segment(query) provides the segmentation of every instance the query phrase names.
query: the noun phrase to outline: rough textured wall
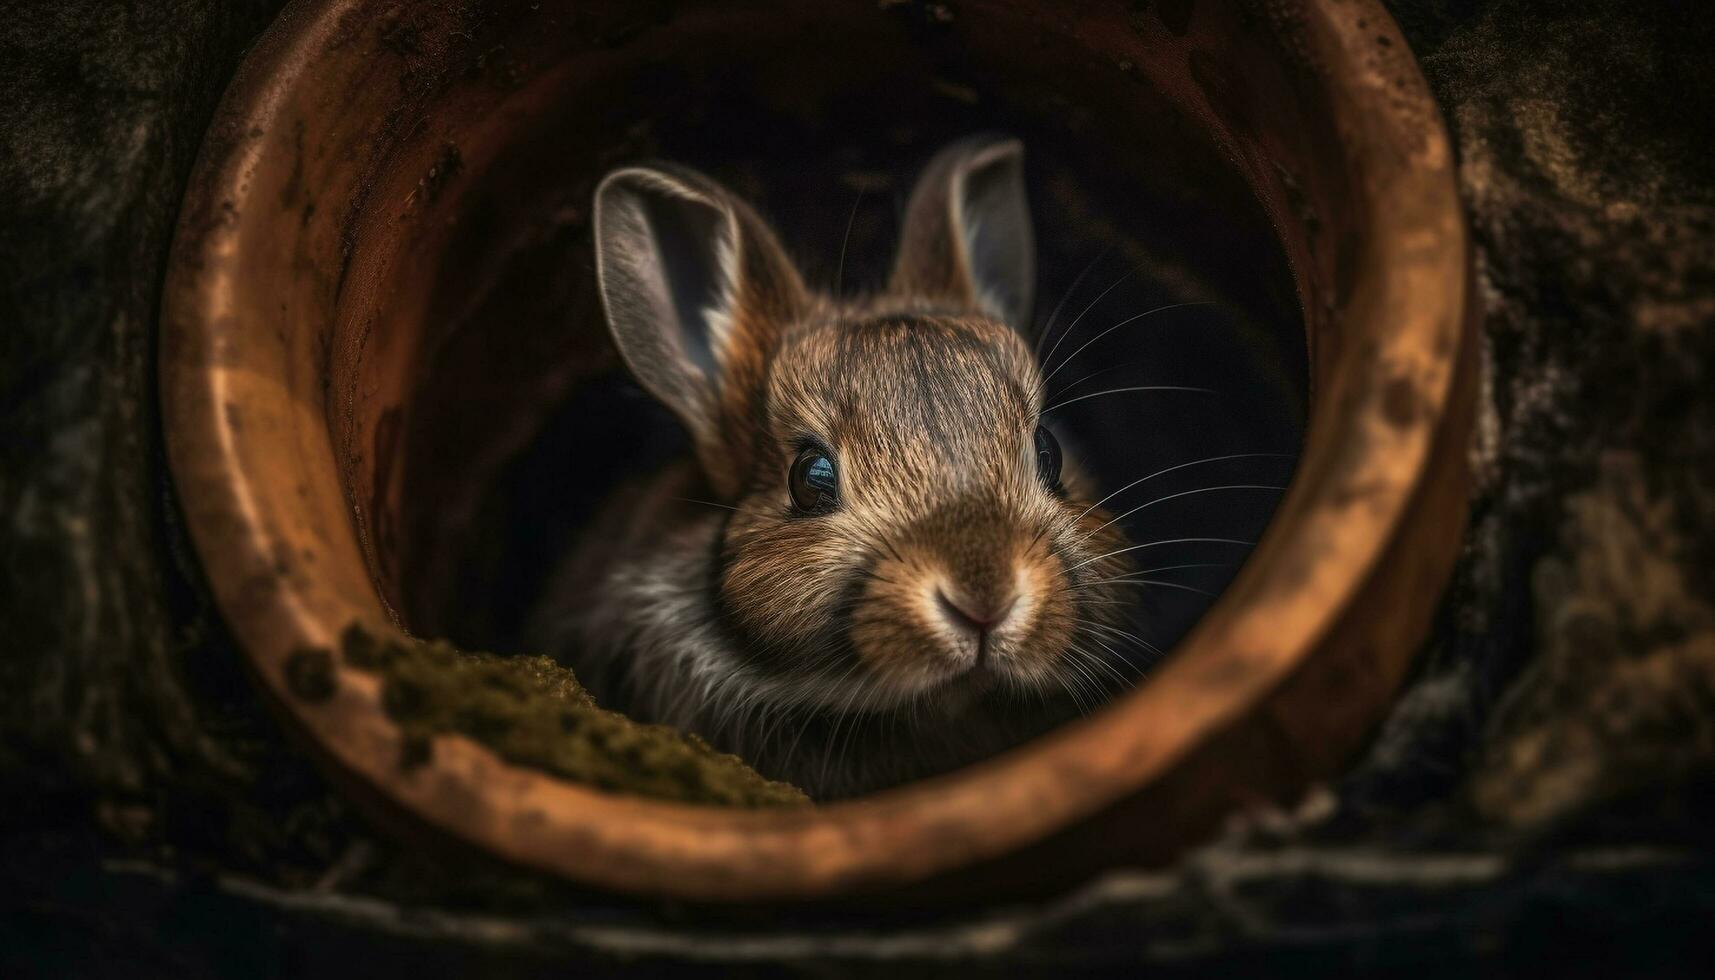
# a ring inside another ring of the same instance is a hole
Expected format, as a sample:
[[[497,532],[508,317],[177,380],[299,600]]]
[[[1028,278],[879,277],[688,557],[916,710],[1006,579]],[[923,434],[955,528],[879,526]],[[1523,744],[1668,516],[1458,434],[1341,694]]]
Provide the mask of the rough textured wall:
[[[1574,973],[1600,968],[1607,944],[1628,941],[1633,964],[1664,969],[1711,950],[1699,921],[1715,908],[1707,845],[1715,740],[1715,212],[1715,89],[1709,85],[1715,14],[1702,4],[1537,4],[1514,0],[1396,0],[1393,4],[1453,128],[1489,316],[1474,516],[1465,555],[1414,683],[1364,761],[1300,813],[1243,825],[1172,872],[1117,875],[1048,907],[960,911],[943,920],[853,934],[836,919],[709,928],[684,915],[559,897],[556,912],[403,914],[381,895],[540,899],[540,885],[495,877],[449,889],[352,823],[265,724],[203,610],[173,519],[160,463],[152,368],[154,313],[174,207],[204,123],[226,78],[274,4],[163,3],[46,5],[0,14],[0,61],[10,84],[0,115],[0,519],[0,684],[7,693],[0,719],[0,864],[12,910],[0,923],[10,955],[149,958],[161,975],[316,966],[382,943],[404,963],[538,969],[571,954],[656,968],[667,962],[834,963],[854,972],[963,963],[1155,960],[1159,969],[1429,965],[1473,958]]]
[[[162,775],[186,769],[230,770],[233,763],[198,699],[193,669],[195,598],[184,593],[162,466],[154,372],[155,325],[166,253],[183,185],[215,103],[248,44],[281,5],[275,0],[174,0],[126,5],[74,0],[5,5],[0,15],[0,70],[7,82],[0,106],[0,401],[0,618],[4,631],[0,683],[8,698],[0,720],[0,774],[30,787],[5,794],[5,808],[46,807],[62,793],[98,787],[114,802],[147,792]]]
[[[1715,405],[1715,162],[1715,91],[1709,83],[1715,16],[1697,5],[1537,4],[1515,2],[1393,3],[1447,116],[1459,152],[1461,184],[1478,253],[1485,319],[1486,380],[1473,462],[1478,488],[1468,546],[1424,677],[1402,708],[1382,780],[1420,770],[1425,792],[1440,796],[1469,776],[1468,799],[1482,819],[1513,826],[1539,823],[1587,804],[1705,771],[1715,757]]]

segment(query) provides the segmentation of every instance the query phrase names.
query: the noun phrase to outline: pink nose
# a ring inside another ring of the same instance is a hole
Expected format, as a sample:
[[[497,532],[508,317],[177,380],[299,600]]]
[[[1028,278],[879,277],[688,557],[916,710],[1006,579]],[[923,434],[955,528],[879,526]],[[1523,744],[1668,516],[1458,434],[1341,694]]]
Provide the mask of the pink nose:
[[[937,590],[936,596],[943,614],[951,623],[978,633],[986,633],[1005,620],[1016,603],[1017,595],[1010,595],[999,600],[986,603],[975,602],[965,597],[951,598],[945,591]]]

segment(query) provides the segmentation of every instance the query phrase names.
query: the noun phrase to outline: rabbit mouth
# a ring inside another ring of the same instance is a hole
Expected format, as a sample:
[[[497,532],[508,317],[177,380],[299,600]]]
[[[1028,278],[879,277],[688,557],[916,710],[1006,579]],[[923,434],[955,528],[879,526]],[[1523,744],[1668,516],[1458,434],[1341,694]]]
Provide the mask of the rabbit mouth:
[[[882,710],[929,702],[945,709],[970,704],[999,693],[1042,695],[1064,686],[1057,678],[1057,665],[1066,653],[1053,647],[1040,623],[1028,622],[1002,632],[977,634],[961,633],[948,637],[946,629],[923,634],[910,652],[898,651],[879,663],[873,651],[858,650],[865,662],[865,684],[876,691],[870,702]]]

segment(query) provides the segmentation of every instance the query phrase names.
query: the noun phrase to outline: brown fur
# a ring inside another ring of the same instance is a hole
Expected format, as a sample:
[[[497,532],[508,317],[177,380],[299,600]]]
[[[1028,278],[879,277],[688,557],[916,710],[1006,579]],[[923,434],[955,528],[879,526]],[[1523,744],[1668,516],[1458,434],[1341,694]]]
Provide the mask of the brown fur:
[[[1118,589],[1104,581],[1124,572],[1123,541],[1069,459],[1059,493],[1041,480],[1034,445],[1043,387],[1032,350],[995,314],[1028,290],[984,286],[949,200],[970,168],[1016,164],[1016,143],[955,146],[932,165],[910,207],[900,264],[888,293],[843,306],[808,292],[761,219],[705,178],[680,170],[671,172],[728,217],[739,282],[725,283],[730,303],[707,318],[717,354],[715,367],[649,361],[679,341],[656,342],[657,323],[625,317],[624,297],[608,296],[616,338],[638,376],[688,422],[700,464],[665,472],[644,491],[625,493],[564,567],[537,619],[535,637],[576,669],[601,700],[648,719],[684,727],[821,797],[844,795],[951,768],[991,754],[1085,709],[1134,673],[1116,653]],[[801,514],[793,506],[786,476],[800,450],[823,446],[839,469],[839,504],[829,514]],[[987,632],[962,625],[947,604],[1010,611]]]

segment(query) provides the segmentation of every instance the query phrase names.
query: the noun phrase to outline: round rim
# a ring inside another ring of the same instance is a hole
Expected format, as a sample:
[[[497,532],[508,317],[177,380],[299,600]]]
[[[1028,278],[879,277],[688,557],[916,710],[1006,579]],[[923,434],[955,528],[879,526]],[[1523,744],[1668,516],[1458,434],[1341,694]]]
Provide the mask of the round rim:
[[[1342,138],[1350,144],[1372,198],[1401,204],[1368,209],[1357,265],[1366,271],[1343,310],[1344,329],[1370,343],[1369,362],[1388,379],[1320,392],[1299,470],[1264,539],[1235,581],[1152,681],[1095,716],[978,766],[854,801],[801,809],[735,812],[610,795],[507,764],[467,738],[437,737],[432,763],[406,774],[397,769],[400,736],[382,711],[377,679],[337,664],[337,693],[317,703],[292,696],[287,661],[305,647],[331,648],[348,622],[391,628],[362,581],[318,579],[313,564],[280,558],[296,518],[275,513],[272,472],[245,443],[259,422],[226,410],[271,383],[233,349],[240,252],[250,247],[242,221],[217,220],[223,212],[243,212],[263,141],[243,136],[268,130],[292,85],[336,31],[349,0],[320,0],[291,7],[242,66],[196,169],[175,244],[163,307],[162,373],[167,443],[180,498],[215,595],[264,688],[342,782],[381,813],[414,817],[504,859],[625,892],[721,900],[812,896],[907,884],[1007,854],[1076,825],[1161,781],[1248,716],[1264,710],[1289,729],[1277,697],[1382,577],[1442,446],[1463,440],[1462,374],[1469,359],[1467,249],[1445,131],[1395,25],[1375,0],[1303,3],[1302,33]],[[305,440],[320,421],[310,407],[298,404],[259,424],[285,427]],[[1372,650],[1378,685],[1391,693],[1410,651]],[[1422,573],[1436,589],[1446,568]],[[1378,49],[1397,53],[1378,65]]]

